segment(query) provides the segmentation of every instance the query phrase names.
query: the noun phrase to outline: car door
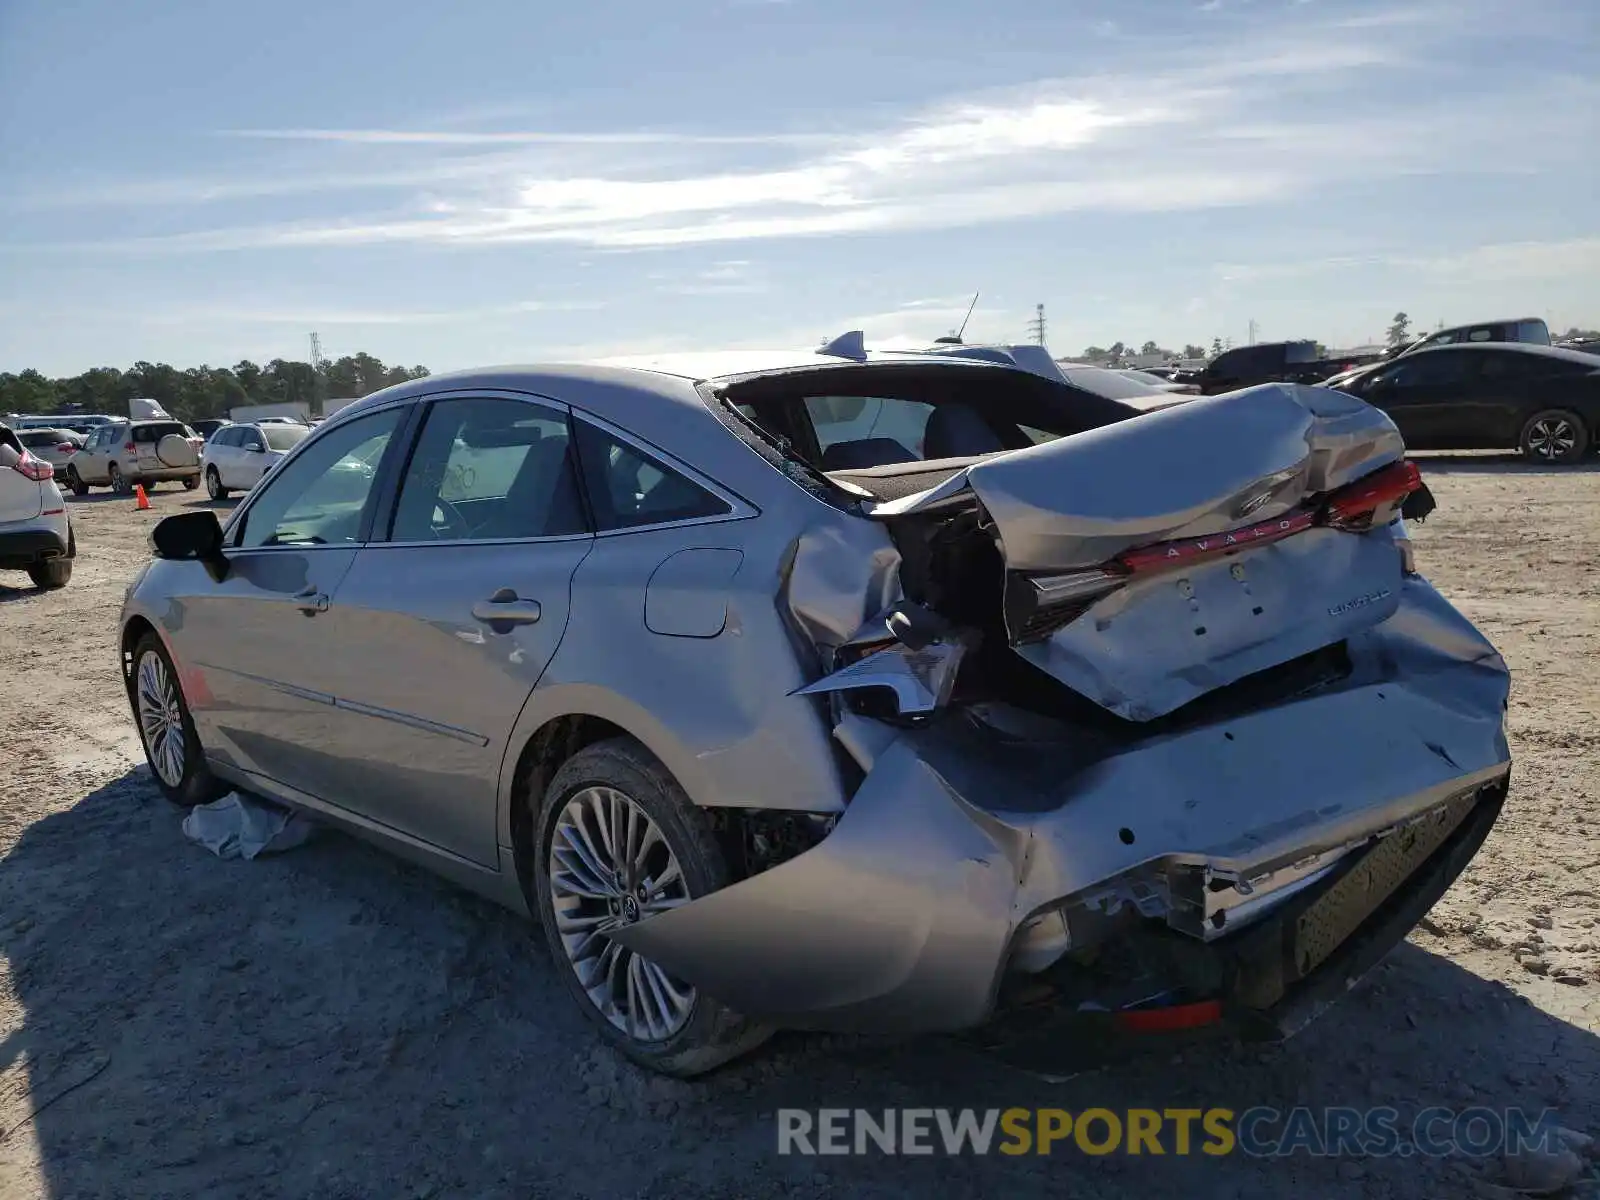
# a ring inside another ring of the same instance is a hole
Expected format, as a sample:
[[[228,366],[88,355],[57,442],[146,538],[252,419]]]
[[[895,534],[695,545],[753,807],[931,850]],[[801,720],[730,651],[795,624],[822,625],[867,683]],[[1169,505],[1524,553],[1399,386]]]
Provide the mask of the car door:
[[[1459,416],[1469,396],[1469,384],[1475,375],[1467,358],[1477,352],[1447,347],[1408,354],[1374,375],[1362,390],[1362,398],[1387,413],[1397,426],[1409,447],[1416,449],[1443,449],[1460,445],[1466,433]]]
[[[1458,444],[1464,447],[1496,448],[1517,446],[1525,419],[1530,415],[1530,388],[1539,372],[1540,359],[1510,348],[1484,347],[1471,354],[1476,374],[1460,405],[1457,422],[1464,439]]]
[[[222,487],[232,487],[231,459],[237,431],[231,428],[223,428],[216,431],[207,441],[203,450],[203,457],[208,470],[214,470]]]
[[[73,465],[81,479],[87,483],[104,483],[107,478],[107,449],[114,435],[114,427],[102,426],[91,437],[80,452],[74,456]]]
[[[484,866],[497,865],[496,813],[500,773],[515,720],[554,654],[567,627],[572,577],[594,543],[581,498],[566,408],[558,403],[516,394],[441,395],[429,405],[388,521],[387,540],[377,538],[361,550],[339,592],[339,604],[360,616],[330,687],[342,706],[362,717],[348,729],[347,756],[360,762],[359,791],[351,801],[363,814],[462,859]]]
[[[268,462],[266,441],[261,430],[251,425],[240,431],[234,462],[234,470],[238,483],[234,485],[242,489],[253,488],[260,482]]]
[[[361,719],[336,707],[334,686],[357,639],[363,614],[342,604],[339,588],[369,531],[379,494],[379,472],[347,469],[354,456],[376,452],[382,464],[399,451],[400,431],[411,409],[392,405],[334,425],[285,464],[272,481],[238,508],[225,531],[226,575],[219,583],[199,563],[160,564],[162,569],[184,568],[188,577],[171,589],[179,617],[169,623],[173,647],[203,746],[220,762],[308,796],[335,803],[350,796],[349,725]]]

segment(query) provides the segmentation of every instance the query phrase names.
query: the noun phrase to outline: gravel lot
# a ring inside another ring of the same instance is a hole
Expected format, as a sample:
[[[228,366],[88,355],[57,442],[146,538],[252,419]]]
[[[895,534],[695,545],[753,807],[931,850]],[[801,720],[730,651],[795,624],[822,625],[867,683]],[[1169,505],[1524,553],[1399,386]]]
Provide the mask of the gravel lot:
[[[773,1115],[778,1107],[1152,1107],[1394,1105],[1406,1116],[1428,1105],[1554,1108],[1569,1127],[1600,1134],[1600,576],[1594,569],[1600,470],[1537,471],[1500,457],[1424,460],[1441,509],[1416,535],[1424,570],[1496,640],[1517,675],[1510,718],[1517,771],[1504,817],[1483,853],[1412,939],[1339,1008],[1283,1048],[1199,1050],[1054,1083],[1001,1066],[945,1039],[890,1044],[784,1036],[758,1057],[693,1085],[645,1077],[600,1047],[563,992],[532,926],[334,833],[282,858],[223,863],[181,838],[179,817],[150,784],[116,674],[115,616],[154,519],[206,500],[167,484],[148,513],[98,492],[72,505],[81,555],[66,591],[40,595],[19,574],[0,577],[0,1196],[564,1197],[981,1196],[1457,1197],[1495,1164],[1422,1158],[1087,1157],[1069,1146],[1048,1157],[779,1157]]]

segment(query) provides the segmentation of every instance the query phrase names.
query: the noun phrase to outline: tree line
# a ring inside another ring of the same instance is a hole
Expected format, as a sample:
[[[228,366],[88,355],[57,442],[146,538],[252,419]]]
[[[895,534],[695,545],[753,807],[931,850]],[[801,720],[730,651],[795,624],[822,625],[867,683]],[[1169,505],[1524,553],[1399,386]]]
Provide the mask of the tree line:
[[[1196,344],[1186,344],[1181,352],[1161,347],[1155,340],[1148,340],[1136,348],[1132,343],[1114,342],[1109,347],[1089,346],[1082,353],[1083,359],[1119,361],[1125,357],[1133,355],[1148,356],[1160,355],[1164,360],[1191,359],[1203,359],[1209,356],[1206,347]],[[1224,348],[1222,338],[1214,339],[1210,356],[1220,354]]]
[[[274,359],[262,366],[246,359],[229,368],[204,365],[181,370],[164,363],[137,362],[126,371],[102,366],[72,377],[50,378],[31,368],[18,373],[0,372],[0,414],[41,415],[67,410],[89,413],[126,414],[130,398],[152,398],[176,418],[187,421],[227,416],[231,408],[251,404],[301,402],[316,411],[324,400],[358,398],[393,384],[430,375],[426,366],[389,366],[365,352],[319,363]]]

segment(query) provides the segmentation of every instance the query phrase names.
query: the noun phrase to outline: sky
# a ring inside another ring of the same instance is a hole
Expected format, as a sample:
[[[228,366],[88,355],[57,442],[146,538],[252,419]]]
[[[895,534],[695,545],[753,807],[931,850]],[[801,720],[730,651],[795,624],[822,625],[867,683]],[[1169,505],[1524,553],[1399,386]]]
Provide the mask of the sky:
[[[710,348],[807,346],[856,327],[876,346],[919,344],[955,328],[978,292],[967,340],[1022,341],[1041,302],[1052,352],[1151,339],[1166,345],[1308,337],[1339,347],[1379,338],[1398,309],[1420,328],[1508,316],[1544,316],[1555,327],[1600,325],[1600,5],[1590,0],[996,0],[594,0],[570,4],[483,0],[403,7],[390,0],[276,0],[268,6],[105,0],[0,0],[0,369],[65,374],[144,359],[184,366],[307,357],[313,330],[327,356],[358,352],[435,369]]]

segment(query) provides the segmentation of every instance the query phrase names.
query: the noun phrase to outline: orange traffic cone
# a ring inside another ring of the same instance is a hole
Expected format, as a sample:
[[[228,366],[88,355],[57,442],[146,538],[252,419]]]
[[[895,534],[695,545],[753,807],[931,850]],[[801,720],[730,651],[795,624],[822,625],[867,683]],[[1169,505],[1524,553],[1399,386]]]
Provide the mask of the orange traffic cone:
[[[152,507],[142,483],[135,484],[136,504],[136,510],[148,510]]]

